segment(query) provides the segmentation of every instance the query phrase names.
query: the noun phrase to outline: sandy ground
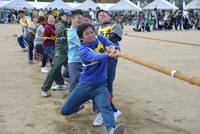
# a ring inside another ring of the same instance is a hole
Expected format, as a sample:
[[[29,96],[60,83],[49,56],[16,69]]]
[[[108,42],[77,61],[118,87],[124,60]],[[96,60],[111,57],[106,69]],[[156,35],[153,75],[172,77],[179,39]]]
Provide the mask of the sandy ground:
[[[22,51],[12,35],[15,33],[20,35],[21,31],[21,26],[12,24],[0,24],[0,42],[1,46],[0,53],[0,59],[1,63],[0,74],[0,134],[106,134],[105,126],[97,127],[93,127],[92,123],[96,116],[92,111],[92,104],[86,104],[86,108],[79,113],[80,117],[76,119],[61,115],[59,109],[65,101],[68,95],[67,90],[63,91],[51,92],[52,97],[46,98],[40,98],[39,92],[46,75],[40,72],[40,68],[35,60],[33,64],[27,64],[27,53]],[[197,85],[192,85],[186,82],[169,76],[125,59],[119,57],[119,63],[117,69],[117,75],[114,84],[114,103],[123,114],[117,121],[117,123],[125,123],[125,134],[200,134],[200,89]],[[139,38],[127,36],[123,36],[121,43],[122,52],[147,61],[172,69],[176,70],[189,75],[200,77],[200,73],[199,69],[200,65],[200,46],[196,46],[173,43]],[[188,31],[170,31],[148,32],[133,32],[131,26],[125,26],[124,33],[148,37],[184,42],[200,44],[199,31],[194,30]]]

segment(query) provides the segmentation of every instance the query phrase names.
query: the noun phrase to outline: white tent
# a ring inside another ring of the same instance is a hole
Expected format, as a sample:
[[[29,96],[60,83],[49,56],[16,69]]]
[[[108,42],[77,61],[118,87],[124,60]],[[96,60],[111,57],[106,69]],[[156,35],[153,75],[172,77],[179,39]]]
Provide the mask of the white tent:
[[[102,9],[107,11],[109,8],[115,5],[115,3],[97,3],[98,6]]]
[[[91,9],[93,10],[97,9],[95,8],[99,6],[94,2],[91,0],[87,0],[85,1],[74,9],[80,9],[84,11],[88,11],[89,8],[93,8]]]
[[[46,6],[44,7],[46,8],[50,8],[51,6],[52,9],[57,8],[58,10],[62,8],[63,9],[73,10],[73,8],[67,4],[62,0],[54,0],[53,2]]]
[[[11,1],[6,1],[0,0],[0,8],[4,7],[2,6],[4,5],[10,2]]]
[[[81,3],[76,2],[78,3],[72,2],[65,2],[74,9],[81,4]]]
[[[179,8],[175,6],[169,2],[165,0],[156,0],[150,3],[144,7],[142,8],[147,10],[148,9],[155,9],[153,8],[162,9],[177,9]]]
[[[142,9],[138,6],[133,3],[129,0],[121,0],[118,2],[113,6],[108,9],[109,10],[119,10],[117,11],[122,10],[132,10],[141,11]]]
[[[36,2],[36,3],[31,1],[27,2],[32,5],[38,9],[43,8],[51,3],[52,2]]]
[[[13,0],[8,3],[4,5],[3,4],[3,8],[12,9],[20,9],[20,10],[24,8],[25,7],[28,9],[32,9],[35,7],[33,6],[24,0]]]
[[[194,0],[192,1],[185,6],[184,9],[200,9],[200,0]]]

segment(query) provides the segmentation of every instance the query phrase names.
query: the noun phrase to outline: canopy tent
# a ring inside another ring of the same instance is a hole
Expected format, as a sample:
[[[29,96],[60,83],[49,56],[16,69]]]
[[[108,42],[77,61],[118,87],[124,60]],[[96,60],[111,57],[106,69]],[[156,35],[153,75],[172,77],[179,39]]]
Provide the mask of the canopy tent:
[[[76,2],[78,3],[74,2],[65,2],[74,9],[81,4],[81,3]]]
[[[62,8],[63,9],[73,10],[74,9],[63,1],[61,0],[54,0],[53,2],[43,8],[50,8],[51,6],[52,9],[57,8],[58,10]]]
[[[115,5],[115,3],[97,3],[98,6],[102,9],[107,11],[109,8]]]
[[[92,8],[94,10],[97,8],[95,7],[99,7],[96,3],[91,0],[87,0],[85,1],[81,4],[78,6],[74,8],[76,9],[80,9],[84,11],[88,11],[89,8]]]
[[[114,5],[107,10],[119,10],[117,11],[122,10],[132,10],[141,11],[142,9],[138,6],[133,3],[129,0],[121,0]]]
[[[192,1],[185,6],[184,9],[200,9],[200,0],[194,0]]]
[[[177,9],[179,8],[175,6],[169,2],[165,0],[156,0],[150,3],[144,7],[142,8],[146,10],[149,9],[155,9],[153,8],[162,9]]]
[[[28,9],[32,9],[35,7],[33,6],[24,0],[13,0],[8,3],[2,6],[4,7],[1,8],[14,9],[20,9],[21,10],[25,7]]]
[[[4,7],[2,6],[4,5],[10,2],[11,1],[6,1],[0,0],[0,8]]]
[[[38,9],[43,8],[51,3],[52,2],[34,2],[30,1],[27,3],[29,3]]]
[[[38,2],[31,1],[27,1],[28,3],[32,5],[32,6],[38,8],[36,9],[44,8],[50,4],[53,2],[42,2],[38,1],[40,2],[36,1]],[[114,3],[96,3],[98,6],[99,7],[102,9],[107,10],[112,6],[116,4]],[[69,6],[73,8],[71,9],[77,9],[75,8],[83,3],[68,2],[65,2],[65,4],[69,5]],[[10,2],[10,0],[0,0],[0,8],[4,7],[2,6]]]

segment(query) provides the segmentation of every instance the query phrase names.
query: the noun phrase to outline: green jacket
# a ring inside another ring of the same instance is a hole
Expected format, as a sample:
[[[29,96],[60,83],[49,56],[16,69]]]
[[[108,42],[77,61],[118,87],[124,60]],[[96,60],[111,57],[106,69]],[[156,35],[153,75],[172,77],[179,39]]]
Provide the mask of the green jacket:
[[[66,21],[61,20],[56,26],[56,36],[55,51],[55,56],[64,57],[66,57],[67,59],[68,55],[68,46],[67,37],[67,33],[70,27],[70,23],[69,25]]]

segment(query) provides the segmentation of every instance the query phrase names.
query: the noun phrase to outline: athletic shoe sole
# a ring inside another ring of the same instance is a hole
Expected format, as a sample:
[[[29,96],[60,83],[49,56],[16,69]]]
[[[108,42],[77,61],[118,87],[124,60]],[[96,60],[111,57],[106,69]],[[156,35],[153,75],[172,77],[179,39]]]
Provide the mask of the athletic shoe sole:
[[[67,89],[51,89],[54,91],[58,91],[65,90]]]
[[[114,134],[123,134],[124,132],[124,125],[125,124],[121,123],[115,128]]]

